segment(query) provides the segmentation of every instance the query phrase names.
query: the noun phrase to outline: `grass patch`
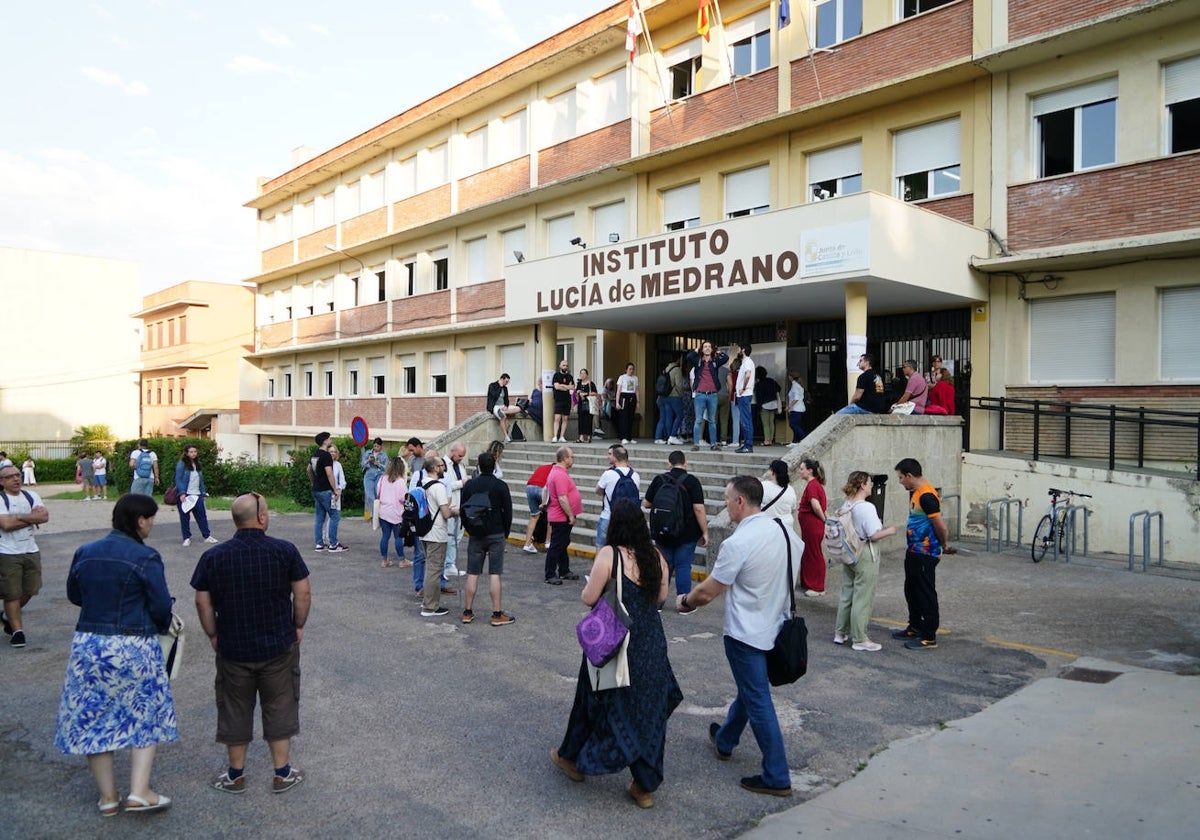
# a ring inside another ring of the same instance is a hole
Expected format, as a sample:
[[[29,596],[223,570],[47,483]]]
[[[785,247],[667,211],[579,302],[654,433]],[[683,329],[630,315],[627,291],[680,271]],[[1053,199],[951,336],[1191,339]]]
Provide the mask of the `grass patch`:
[[[313,513],[312,505],[307,506],[301,505],[289,496],[266,496],[265,498],[271,512],[278,513]],[[206,508],[210,511],[229,511],[235,496],[208,496],[205,501]],[[85,498],[83,490],[58,493],[47,498],[56,500],[81,500]],[[361,518],[364,511],[360,508],[348,508],[342,511],[342,518]],[[117,498],[117,494],[110,493],[107,502],[112,503]],[[165,507],[161,499],[157,499],[161,507]]]

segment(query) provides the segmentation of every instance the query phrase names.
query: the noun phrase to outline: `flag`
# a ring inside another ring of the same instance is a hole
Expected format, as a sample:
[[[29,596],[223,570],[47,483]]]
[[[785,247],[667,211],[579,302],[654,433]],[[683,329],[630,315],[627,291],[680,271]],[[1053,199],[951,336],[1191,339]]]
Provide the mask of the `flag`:
[[[643,32],[640,13],[638,6],[638,0],[630,0],[630,9],[627,28],[626,47],[629,54],[629,61],[632,62],[636,56],[638,38]]]
[[[698,0],[697,33],[703,36],[707,42],[710,38],[709,0]]]
[[[790,7],[789,0],[780,0],[779,13],[778,29],[784,28],[790,24]]]

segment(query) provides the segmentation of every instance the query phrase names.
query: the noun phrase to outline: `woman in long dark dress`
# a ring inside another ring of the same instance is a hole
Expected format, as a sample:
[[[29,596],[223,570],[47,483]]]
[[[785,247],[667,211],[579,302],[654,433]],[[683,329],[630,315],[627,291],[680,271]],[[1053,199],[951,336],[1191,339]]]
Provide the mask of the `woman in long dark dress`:
[[[667,596],[669,577],[665,560],[652,543],[644,515],[637,505],[625,499],[614,503],[605,547],[599,550],[581,598],[586,606],[594,606],[612,580],[614,558],[619,554],[624,577],[622,602],[632,620],[628,650],[630,687],[593,691],[586,658],[582,655],[574,702],[562,744],[550,753],[551,761],[574,781],[582,782],[585,776],[614,773],[628,767],[633,779],[626,791],[639,807],[653,807],[652,794],[662,782],[667,719],[683,697],[671,668],[658,608]]]

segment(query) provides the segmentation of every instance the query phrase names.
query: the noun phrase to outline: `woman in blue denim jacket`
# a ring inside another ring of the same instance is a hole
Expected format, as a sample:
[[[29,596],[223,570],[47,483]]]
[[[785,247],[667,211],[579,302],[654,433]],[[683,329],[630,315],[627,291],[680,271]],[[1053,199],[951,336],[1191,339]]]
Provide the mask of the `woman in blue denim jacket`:
[[[185,448],[184,454],[176,465],[174,479],[175,488],[179,495],[178,510],[181,528],[183,546],[189,546],[191,539],[190,516],[194,515],[206,543],[218,543],[217,539],[211,535],[206,513],[205,498],[207,494],[198,457],[198,447],[191,445]]]
[[[85,755],[100,795],[98,810],[103,817],[116,816],[121,806],[114,775],[114,750],[131,748],[130,785],[124,808],[129,812],[152,811],[167,807],[172,800],[150,789],[150,775],[157,744],[179,740],[173,699],[157,635],[170,626],[172,602],[159,553],[143,543],[153,528],[157,505],[150,496],[129,493],[118,500],[112,514],[113,531],[103,539],[81,546],[74,555],[67,581],[68,599],[81,608],[71,648],[57,719],[55,745],[66,754]]]

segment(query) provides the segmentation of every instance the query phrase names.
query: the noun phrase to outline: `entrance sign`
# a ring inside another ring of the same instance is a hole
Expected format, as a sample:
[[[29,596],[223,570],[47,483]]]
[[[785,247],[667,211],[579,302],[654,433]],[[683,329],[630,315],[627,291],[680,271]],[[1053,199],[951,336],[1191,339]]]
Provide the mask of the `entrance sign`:
[[[801,277],[811,277],[855,271],[867,271],[870,266],[870,224],[866,221],[806,230],[801,233]]]

